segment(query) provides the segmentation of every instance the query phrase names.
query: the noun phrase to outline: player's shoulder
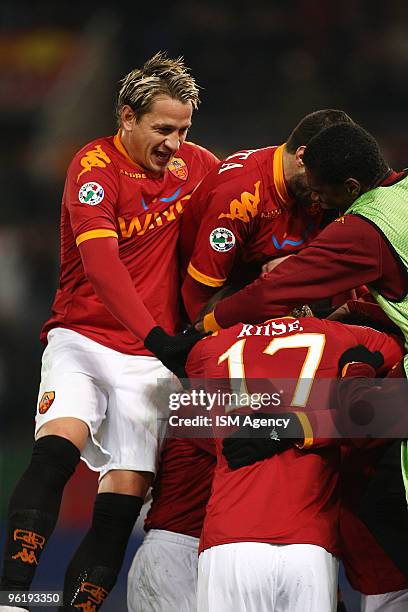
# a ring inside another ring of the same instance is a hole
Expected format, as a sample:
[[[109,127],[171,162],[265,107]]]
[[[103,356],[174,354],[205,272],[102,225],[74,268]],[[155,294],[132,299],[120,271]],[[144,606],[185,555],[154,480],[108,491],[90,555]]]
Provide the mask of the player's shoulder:
[[[265,149],[247,150],[242,150],[229,156],[212,167],[203,180],[202,187],[206,192],[216,194],[224,200],[240,198],[243,193],[253,193],[255,198],[260,190],[264,177],[266,165],[264,163],[265,158],[271,161],[273,155],[272,146]],[[272,163],[270,163],[270,168],[272,168]]]
[[[103,158],[105,154],[107,156],[112,155],[115,150],[116,150],[113,143],[113,136],[104,136],[92,140],[83,145],[79,150],[77,150],[73,157],[73,160],[80,159],[85,156],[92,157],[98,157]]]
[[[325,226],[314,240],[319,243],[323,243],[325,248],[336,249],[351,249],[353,253],[367,249],[367,242],[373,239],[376,240],[378,233],[374,226],[366,220],[353,214],[348,213],[340,216],[330,222]]]
[[[219,163],[218,174],[222,182],[237,181],[244,178],[247,174],[254,173],[259,174],[264,171],[265,166],[272,170],[272,163],[273,157],[276,148],[272,146],[258,149],[248,149],[240,150],[228,156]]]
[[[371,327],[363,325],[348,324],[340,321],[334,321],[322,319],[310,319],[316,321],[322,333],[340,343],[358,344],[363,344],[369,346],[375,346],[378,348],[384,343],[394,342],[398,341],[394,337],[387,333],[374,329]]]
[[[350,231],[362,232],[369,231],[369,228],[373,225],[365,218],[357,214],[350,213],[340,215],[330,223],[327,227],[330,227],[336,231],[340,233],[345,230]]]
[[[215,355],[227,349],[230,341],[233,343],[236,339],[242,324],[237,324],[230,328],[217,331],[205,337],[195,344],[188,356],[187,367],[194,368],[194,369],[199,368],[202,364]]]
[[[120,154],[114,145],[112,136],[109,137],[100,137],[89,142],[80,148],[74,155],[70,164],[68,171],[73,177],[78,182],[82,175],[87,173],[94,169],[107,169],[108,172],[112,171],[116,171],[115,161]]]

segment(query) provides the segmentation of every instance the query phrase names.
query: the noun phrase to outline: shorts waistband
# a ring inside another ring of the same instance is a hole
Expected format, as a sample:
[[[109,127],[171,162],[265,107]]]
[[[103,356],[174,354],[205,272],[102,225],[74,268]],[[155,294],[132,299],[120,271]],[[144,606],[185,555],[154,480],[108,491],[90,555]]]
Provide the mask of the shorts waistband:
[[[146,534],[144,541],[146,542],[151,541],[164,541],[171,542],[177,544],[186,546],[197,551],[199,542],[199,538],[183,534],[172,532],[165,530],[154,529],[150,529]]]

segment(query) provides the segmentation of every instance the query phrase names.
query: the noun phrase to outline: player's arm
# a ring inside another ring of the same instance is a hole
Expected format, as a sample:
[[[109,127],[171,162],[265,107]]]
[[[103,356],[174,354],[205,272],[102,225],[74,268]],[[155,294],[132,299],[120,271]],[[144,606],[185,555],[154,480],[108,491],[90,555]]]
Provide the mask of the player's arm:
[[[290,257],[270,273],[265,274],[239,292],[217,304],[214,312],[207,315],[204,321],[204,328],[210,331],[231,326],[238,322],[261,322],[269,318],[287,315],[295,306],[319,300],[376,280],[381,276],[381,235],[368,223],[360,218],[347,215],[344,222],[335,222],[326,227],[312,243],[297,255]]]
[[[157,324],[147,309],[134,286],[133,282],[127,269],[120,259],[117,239],[112,236],[84,241],[80,244],[79,249],[85,273],[97,296],[113,316],[136,337],[143,340]]]
[[[120,260],[117,241],[113,236],[85,241],[79,247],[85,273],[97,296],[115,318],[135,336],[143,340],[146,347],[161,360],[163,364],[180,377],[185,377],[184,368],[184,363],[189,350],[201,336],[193,333],[170,336],[159,326],[150,314],[134,286],[128,270]]]
[[[252,170],[238,181],[234,179],[218,183],[218,174],[213,172],[204,179],[193,198],[205,197],[207,202],[204,215],[201,220],[192,255],[187,268],[187,274],[182,287],[182,297],[190,320],[194,321],[200,311],[214,293],[224,285],[253,225],[253,220],[257,213],[262,186],[258,179],[258,170],[256,176]],[[194,207],[194,202],[189,204]]]
[[[398,342],[390,338],[389,346],[384,343],[385,362],[383,354],[378,350],[370,350],[365,346],[361,344],[349,348],[341,355],[338,363],[339,377],[333,388],[332,399],[332,408],[328,410],[312,411],[307,414],[309,423],[309,437],[304,445],[298,444],[298,448],[317,448],[329,445],[348,445],[369,448],[385,443],[384,437],[375,438],[375,434],[383,436],[385,431],[377,431],[378,425],[373,418],[373,411],[375,399],[380,389],[381,379],[376,378],[384,369],[384,364],[390,367],[388,359],[391,355],[398,355]]]
[[[375,378],[376,374],[381,371],[376,353],[381,355],[380,351],[370,351],[363,347],[369,357],[351,357],[355,360],[343,367],[343,375],[336,388],[336,395],[338,409],[335,416],[335,424],[341,436],[357,438],[352,441],[356,446],[370,446],[382,444],[389,438],[406,438],[408,430],[408,417],[406,407],[408,403],[408,386],[402,360],[397,362],[384,378]]]
[[[203,284],[188,274],[187,274],[182,286],[182,296],[186,311],[191,322],[195,322],[197,319],[201,310],[218,291],[218,287],[214,287]]]

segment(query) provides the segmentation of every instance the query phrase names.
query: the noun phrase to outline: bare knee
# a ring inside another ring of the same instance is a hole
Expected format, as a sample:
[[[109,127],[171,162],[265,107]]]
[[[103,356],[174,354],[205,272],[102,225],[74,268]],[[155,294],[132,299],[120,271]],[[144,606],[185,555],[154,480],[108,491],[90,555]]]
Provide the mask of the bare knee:
[[[152,483],[154,474],[150,472],[139,472],[127,470],[110,470],[101,480],[99,486],[98,493],[114,493],[126,495],[130,495],[145,498],[148,490]]]
[[[81,451],[82,451],[89,435],[89,430],[87,424],[83,421],[79,419],[71,417],[61,417],[63,418],[54,419],[44,424],[37,433],[36,439],[37,439],[50,435],[56,435],[67,439],[71,442]]]

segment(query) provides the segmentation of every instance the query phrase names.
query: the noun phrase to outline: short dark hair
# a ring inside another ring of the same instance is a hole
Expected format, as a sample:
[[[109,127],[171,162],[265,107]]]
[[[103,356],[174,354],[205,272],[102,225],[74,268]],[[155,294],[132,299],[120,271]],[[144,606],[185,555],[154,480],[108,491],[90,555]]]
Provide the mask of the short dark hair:
[[[308,169],[316,173],[323,182],[330,184],[341,184],[348,178],[355,178],[368,187],[372,187],[385,175],[389,168],[374,137],[357,124],[343,123],[327,128],[312,138],[305,150],[303,157],[303,162]]]
[[[294,129],[287,140],[286,145],[286,150],[293,155],[299,147],[307,145],[311,139],[313,137],[322,130],[334,124],[343,123],[353,123],[353,121],[344,111],[335,109],[323,109],[309,114],[302,119]]]

